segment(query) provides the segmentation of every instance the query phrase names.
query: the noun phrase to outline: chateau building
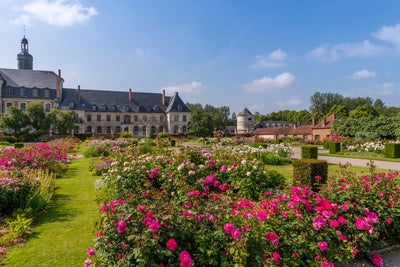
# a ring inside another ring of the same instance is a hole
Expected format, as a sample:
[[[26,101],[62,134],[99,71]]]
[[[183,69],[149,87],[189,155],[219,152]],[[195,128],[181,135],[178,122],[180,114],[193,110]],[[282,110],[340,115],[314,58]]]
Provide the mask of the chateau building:
[[[35,100],[42,104],[46,113],[55,108],[68,111],[72,113],[75,123],[74,133],[91,133],[96,136],[118,137],[122,132],[130,132],[135,137],[150,137],[162,132],[171,134],[186,133],[191,113],[176,91],[173,96],[165,96],[165,90],[161,93],[152,93],[128,91],[116,91],[94,90],[75,88],[64,88],[60,69],[58,72],[33,70],[33,57],[29,54],[28,41],[24,36],[21,42],[21,52],[17,55],[18,69],[8,69],[0,68],[0,116],[7,112],[7,107],[16,106],[24,109],[28,103]]]

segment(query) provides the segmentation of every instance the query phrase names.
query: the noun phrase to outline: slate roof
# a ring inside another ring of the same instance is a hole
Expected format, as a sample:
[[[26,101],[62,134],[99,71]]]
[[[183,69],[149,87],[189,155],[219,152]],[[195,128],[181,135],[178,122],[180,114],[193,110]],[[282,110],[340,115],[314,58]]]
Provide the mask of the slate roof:
[[[55,72],[49,71],[30,70],[20,69],[10,69],[0,68],[0,78],[4,79],[6,83],[6,86],[14,87],[39,88],[44,88],[57,89],[57,76]]]
[[[61,106],[58,108],[67,110],[72,109],[78,110],[95,111],[91,108],[95,105],[96,111],[117,112],[168,112],[178,110],[176,105],[182,105],[182,112],[190,112],[190,111],[177,94],[172,97],[165,96],[166,105],[162,105],[162,93],[132,92],[132,100],[129,101],[129,91],[114,91],[98,90],[80,89],[80,101],[78,101],[78,89],[63,88]],[[70,103],[74,103],[71,108]]]
[[[190,111],[179,96],[178,93],[175,93],[175,95],[173,95],[170,101],[166,110],[166,112],[190,112]]]
[[[236,116],[244,116],[253,115],[247,108],[245,108]]]
[[[299,126],[295,128],[293,127],[279,127],[263,128],[259,128],[253,131],[252,134],[255,135],[311,135],[312,133],[312,127],[311,125],[308,125],[304,126]]]

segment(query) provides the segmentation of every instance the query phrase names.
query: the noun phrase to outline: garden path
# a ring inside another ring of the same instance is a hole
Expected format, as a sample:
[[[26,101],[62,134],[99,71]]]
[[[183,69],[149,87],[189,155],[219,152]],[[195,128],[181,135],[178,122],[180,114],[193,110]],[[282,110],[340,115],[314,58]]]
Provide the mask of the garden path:
[[[342,164],[350,163],[353,166],[358,166],[367,167],[367,164],[371,161],[369,160],[364,159],[346,158],[338,157],[322,156],[318,156],[318,159],[322,160],[326,160],[328,163],[337,164],[341,163]],[[378,161],[373,161],[376,167],[381,169],[400,170],[400,162]],[[301,148],[299,147],[294,147],[294,154],[291,158],[300,159],[301,157]],[[329,152],[323,150],[319,150],[319,153],[327,153]],[[400,262],[399,265],[400,267]]]
[[[38,220],[36,225],[25,244],[9,247],[9,251],[8,256],[5,261],[6,266],[83,266],[83,263],[86,258],[86,248],[93,245],[94,233],[94,226],[98,217],[99,208],[96,199],[96,194],[94,186],[94,181],[96,177],[92,176],[88,169],[89,159],[85,158],[80,158],[72,161],[65,175],[56,181],[56,191],[47,209],[43,212]],[[82,154],[82,149],[77,152]]]

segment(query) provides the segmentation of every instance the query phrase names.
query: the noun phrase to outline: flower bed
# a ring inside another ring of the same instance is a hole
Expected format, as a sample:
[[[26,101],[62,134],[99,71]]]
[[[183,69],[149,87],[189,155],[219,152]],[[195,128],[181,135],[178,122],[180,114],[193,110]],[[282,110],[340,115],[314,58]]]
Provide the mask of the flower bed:
[[[283,181],[279,175],[264,169],[262,163],[247,152],[217,150],[214,154],[199,151],[176,152],[166,151],[162,154],[141,154],[139,147],[132,147],[121,152],[113,154],[114,161],[104,171],[100,193],[105,202],[101,209],[101,219],[93,248],[88,249],[89,257],[85,262],[88,266],[92,260],[98,266],[193,266],[261,266],[265,265],[282,266],[332,266],[333,262],[346,260],[375,248],[384,246],[400,237],[399,179],[397,173],[379,174],[357,177],[347,173],[331,178],[326,186],[322,186],[318,194],[302,187],[282,187]]]

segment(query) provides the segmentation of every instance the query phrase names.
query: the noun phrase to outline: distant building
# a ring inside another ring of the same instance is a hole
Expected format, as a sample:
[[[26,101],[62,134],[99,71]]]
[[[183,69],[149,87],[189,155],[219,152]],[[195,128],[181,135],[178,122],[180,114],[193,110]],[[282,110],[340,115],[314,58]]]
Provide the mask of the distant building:
[[[254,128],[256,129],[261,128],[265,128],[282,127],[290,127],[294,126],[295,123],[288,121],[258,121],[260,122],[256,123]]]
[[[184,103],[177,92],[172,96],[165,96],[165,89],[162,93],[150,93],[127,91],[109,91],[81,89],[79,85],[77,89],[64,88],[60,69],[57,74],[51,71],[45,71],[33,70],[33,57],[29,54],[28,41],[24,36],[21,42],[21,52],[17,55],[18,69],[8,69],[0,68],[0,117],[4,114],[9,106],[16,106],[24,109],[28,103],[35,100],[42,104],[46,113],[55,108],[66,110],[72,113],[75,123],[74,133],[91,133],[97,136],[118,136],[123,132],[131,132],[134,137],[150,137],[162,132],[173,134],[186,133],[191,115],[190,111]]]
[[[246,108],[244,108],[237,116],[237,134],[246,134],[251,133],[254,129],[254,115]]]

